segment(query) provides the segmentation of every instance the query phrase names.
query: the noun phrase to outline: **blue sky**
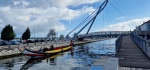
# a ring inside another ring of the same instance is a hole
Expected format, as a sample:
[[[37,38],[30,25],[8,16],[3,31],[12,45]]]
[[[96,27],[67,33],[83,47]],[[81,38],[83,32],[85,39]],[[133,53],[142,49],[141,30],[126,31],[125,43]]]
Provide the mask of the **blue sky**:
[[[17,36],[17,37],[21,37],[22,33],[24,32],[27,27],[29,27],[33,38],[34,30],[35,28],[35,33],[36,37],[45,37],[48,33],[49,29],[50,29],[54,28],[58,34],[57,36],[61,35],[59,34],[63,34],[65,35],[68,33],[80,23],[92,12],[99,6],[101,5],[101,3],[105,0],[0,0],[0,31],[6,26],[4,25],[11,24],[14,28],[14,30]],[[125,31],[132,30],[137,26],[150,19],[150,0],[108,0],[110,1],[104,10],[104,11],[99,14],[90,32],[101,31]],[[124,15],[122,15],[114,8],[113,8],[111,4],[112,4],[120,10]],[[85,33],[87,31],[85,30],[81,33]]]

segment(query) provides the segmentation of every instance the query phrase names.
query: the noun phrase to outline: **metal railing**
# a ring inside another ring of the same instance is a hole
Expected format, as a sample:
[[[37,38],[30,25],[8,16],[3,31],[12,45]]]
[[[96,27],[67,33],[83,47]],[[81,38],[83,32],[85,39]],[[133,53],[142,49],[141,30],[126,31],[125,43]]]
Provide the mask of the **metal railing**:
[[[116,40],[115,43],[116,49],[116,53],[121,45],[122,41],[122,34],[120,34]]]
[[[147,56],[150,57],[150,42],[144,39],[143,38],[132,33],[131,36],[132,40],[144,51],[144,54],[145,52]]]

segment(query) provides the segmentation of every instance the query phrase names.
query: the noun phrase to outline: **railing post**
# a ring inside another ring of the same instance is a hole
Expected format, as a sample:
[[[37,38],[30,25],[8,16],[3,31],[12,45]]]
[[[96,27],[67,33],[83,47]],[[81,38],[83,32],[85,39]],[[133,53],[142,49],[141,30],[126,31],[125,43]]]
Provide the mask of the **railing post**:
[[[143,50],[146,55],[148,55],[149,59],[150,57],[150,53],[149,51],[150,47],[149,49],[150,43],[150,42],[144,39],[143,38],[136,35],[132,33],[131,36],[131,37],[136,44]]]
[[[150,58],[150,51],[148,54],[148,50],[150,49],[148,49],[147,48],[149,48],[150,43],[150,42],[148,42],[146,43],[146,52],[147,54]]]
[[[149,46],[146,45],[147,43],[145,40],[145,53],[147,53],[147,47]]]

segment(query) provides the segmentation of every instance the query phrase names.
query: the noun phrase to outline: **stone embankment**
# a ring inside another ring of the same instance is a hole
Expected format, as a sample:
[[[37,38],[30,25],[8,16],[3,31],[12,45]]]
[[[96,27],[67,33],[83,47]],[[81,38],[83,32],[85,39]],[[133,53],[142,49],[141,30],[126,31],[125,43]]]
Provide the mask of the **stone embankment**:
[[[0,59],[9,58],[10,57],[19,56],[21,53],[18,49],[19,46],[27,46],[28,49],[35,50],[39,50],[41,47],[41,49],[45,47],[47,48],[51,48],[50,47],[53,43],[54,47],[62,46],[66,46],[70,44],[70,41],[62,41],[60,42],[45,42],[31,43],[27,44],[15,45],[11,45],[7,46],[9,45],[5,46],[0,46]],[[104,38],[106,39],[99,39],[93,40],[89,39],[91,40],[79,41],[75,41],[74,43],[75,45],[87,43],[94,42],[102,40],[105,40],[109,38]]]

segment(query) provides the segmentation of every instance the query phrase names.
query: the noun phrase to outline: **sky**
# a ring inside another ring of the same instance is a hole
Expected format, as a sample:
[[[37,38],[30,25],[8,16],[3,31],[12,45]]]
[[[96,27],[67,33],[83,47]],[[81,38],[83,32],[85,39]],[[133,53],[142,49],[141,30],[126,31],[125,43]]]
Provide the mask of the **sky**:
[[[29,28],[31,32],[31,37],[34,37],[34,33],[36,37],[46,37],[50,29],[55,29],[58,37],[61,34],[65,35],[69,33],[74,28],[79,24],[88,16],[98,7],[99,7],[104,0],[0,0],[0,32],[5,26],[9,24],[12,25],[17,37],[21,37],[24,31],[29,27]],[[103,31],[127,31],[135,29],[135,27],[140,25],[144,22],[148,21],[150,18],[150,0],[109,0],[108,4],[107,5],[103,11],[98,15],[90,31],[90,32]],[[86,33],[87,29],[87,28],[81,32],[82,34]],[[73,33],[78,32],[77,30]]]

